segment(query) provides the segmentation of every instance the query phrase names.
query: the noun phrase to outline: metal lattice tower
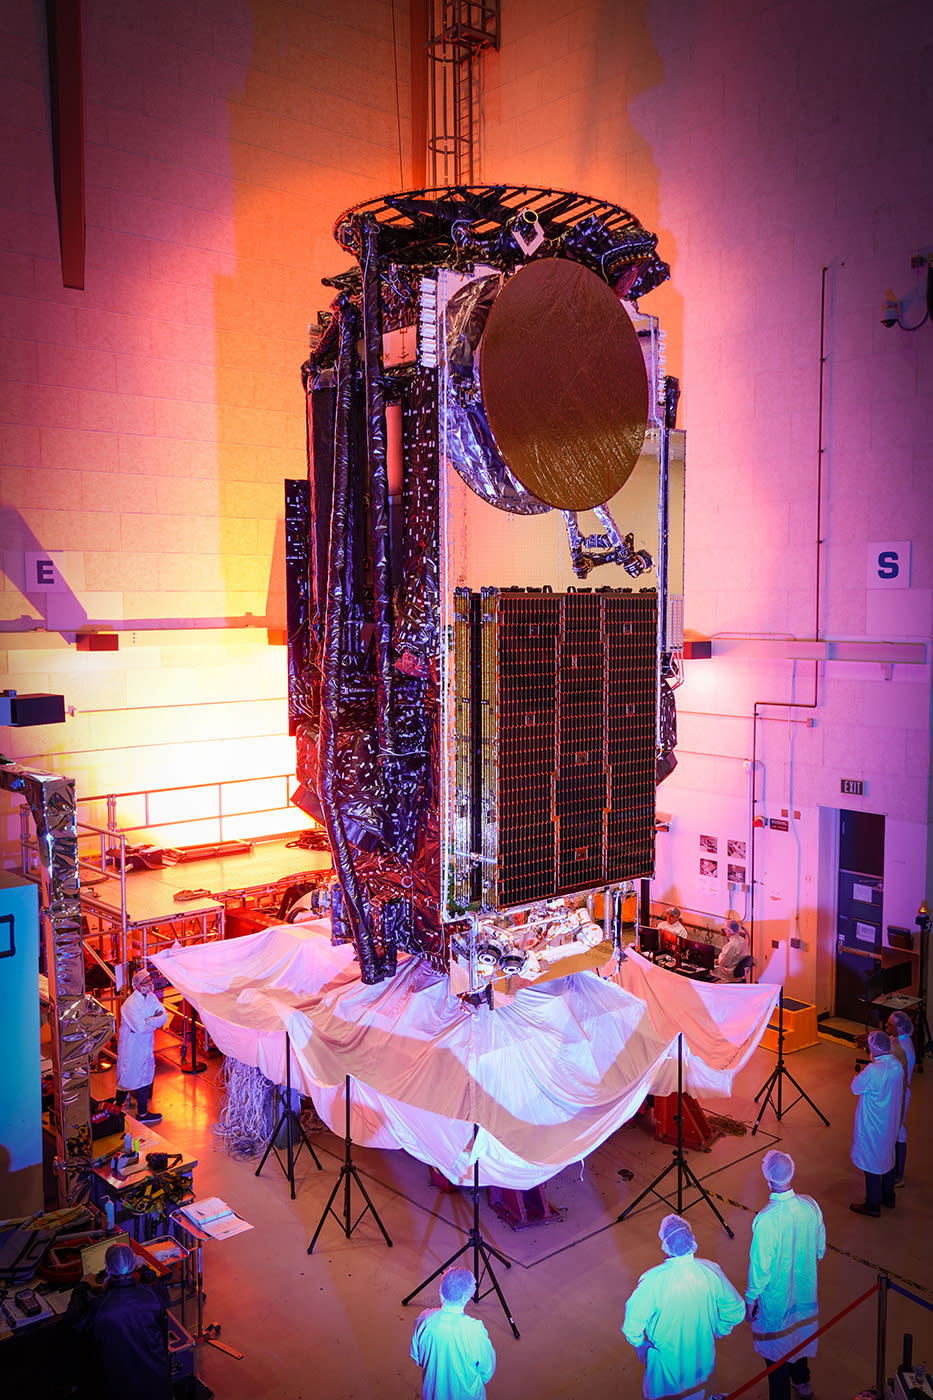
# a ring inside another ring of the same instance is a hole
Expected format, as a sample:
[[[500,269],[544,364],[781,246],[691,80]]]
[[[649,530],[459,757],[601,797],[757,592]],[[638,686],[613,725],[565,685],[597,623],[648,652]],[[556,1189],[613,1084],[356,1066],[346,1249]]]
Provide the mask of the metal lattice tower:
[[[482,50],[499,47],[500,21],[500,0],[431,0],[429,15],[428,63],[429,68],[430,118],[429,148],[431,177],[433,185],[456,185],[473,182],[477,118],[478,60]]]

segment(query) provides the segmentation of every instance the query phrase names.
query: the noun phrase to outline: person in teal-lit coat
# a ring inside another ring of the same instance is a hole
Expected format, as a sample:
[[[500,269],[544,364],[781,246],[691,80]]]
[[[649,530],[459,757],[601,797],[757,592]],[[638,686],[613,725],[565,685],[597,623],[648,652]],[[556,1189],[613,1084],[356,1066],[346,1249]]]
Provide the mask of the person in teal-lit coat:
[[[643,1274],[627,1303],[621,1330],[646,1367],[642,1394],[650,1400],[676,1396],[678,1400],[706,1400],[706,1382],[715,1366],[715,1344],[746,1317],[745,1301],[717,1265],[711,1261],[694,1257],[697,1245],[689,1224],[679,1215],[667,1215],[658,1232],[667,1260]]]
[[[812,1396],[808,1359],[816,1354],[818,1341],[807,1341],[818,1328],[817,1264],[825,1255],[826,1235],[821,1211],[812,1197],[796,1194],[791,1185],[796,1165],[790,1155],[773,1149],[765,1154],[761,1167],[770,1188],[770,1200],[754,1219],[746,1300],[748,1316],[752,1324],[754,1348],[769,1364],[795,1353],[769,1376],[769,1400],[789,1400],[791,1384],[801,1398]]]
[[[440,1286],[441,1308],[424,1311],[417,1320],[412,1337],[411,1356],[423,1370],[422,1400],[484,1400],[486,1383],[493,1377],[497,1358],[484,1323],[465,1314],[465,1306],[476,1291],[476,1281],[472,1271],[462,1268],[450,1268],[443,1275]]]

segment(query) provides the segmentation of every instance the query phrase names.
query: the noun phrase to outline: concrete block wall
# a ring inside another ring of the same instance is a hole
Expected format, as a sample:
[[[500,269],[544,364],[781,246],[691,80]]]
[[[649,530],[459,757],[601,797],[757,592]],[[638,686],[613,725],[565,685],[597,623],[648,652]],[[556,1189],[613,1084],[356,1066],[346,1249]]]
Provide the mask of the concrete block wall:
[[[924,273],[909,266],[913,253],[933,253],[933,103],[928,77],[933,41],[933,16],[913,5],[856,0],[842,12],[834,0],[733,4],[638,0],[609,6],[594,0],[510,0],[503,6],[501,50],[484,65],[482,177],[570,188],[617,200],[657,233],[673,278],[642,303],[668,330],[668,368],[683,381],[680,423],[687,429],[686,625],[705,634],[888,640],[929,640],[933,580],[930,469],[933,410],[933,324],[913,333],[881,326],[882,298],[891,287],[909,325],[921,318]],[[762,920],[763,976],[782,975],[792,992],[830,1004],[832,979],[817,979],[816,954],[834,920],[835,872],[819,861],[821,815],[849,806],[886,815],[886,921],[909,924],[929,886],[930,667],[831,662],[817,668],[815,711],[769,706],[759,727],[757,786],[763,815],[800,811],[789,832],[757,834],[756,921]],[[671,832],[660,838],[655,896],[719,917],[730,907],[744,913],[735,892],[699,883],[697,841],[711,823],[724,836],[748,819],[753,702],[813,699],[814,665],[731,656],[690,664],[679,695],[681,758],[657,800],[672,816]],[[912,571],[908,589],[867,588],[867,545],[881,541],[911,541]],[[818,434],[821,308],[825,284],[823,438]],[[864,797],[841,797],[840,779],[862,778]],[[821,469],[821,541],[817,616],[817,497]],[[791,934],[803,935],[803,957],[785,945]],[[772,936],[786,941],[772,959]]]
[[[74,775],[81,794],[293,771],[295,746],[287,737],[285,649],[268,643],[266,627],[284,625],[283,480],[305,472],[305,434],[299,368],[308,351],[307,324],[331,299],[319,280],[348,265],[330,235],[334,219],[348,205],[409,182],[408,8],[383,0],[235,0],[149,6],[140,0],[83,0],[87,218],[86,286],[83,292],[62,287],[53,174],[44,8],[0,0],[0,463],[3,469],[0,669],[13,689],[62,691],[73,710],[64,725],[5,731],[0,745],[8,755]],[[44,595],[26,592],[25,554],[56,551],[65,589]],[[76,653],[73,632],[85,625],[124,627],[118,653]],[[4,858],[12,855],[13,800],[3,794]]]

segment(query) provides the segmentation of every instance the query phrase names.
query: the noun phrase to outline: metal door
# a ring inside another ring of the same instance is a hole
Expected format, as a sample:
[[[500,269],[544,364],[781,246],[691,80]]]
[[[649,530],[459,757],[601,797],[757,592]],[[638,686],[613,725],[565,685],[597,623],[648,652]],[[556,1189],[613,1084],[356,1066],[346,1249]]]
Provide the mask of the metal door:
[[[883,900],[884,816],[870,813],[840,811],[840,825],[837,920],[835,1015],[862,1022],[867,1019],[865,999],[868,979],[881,968]]]

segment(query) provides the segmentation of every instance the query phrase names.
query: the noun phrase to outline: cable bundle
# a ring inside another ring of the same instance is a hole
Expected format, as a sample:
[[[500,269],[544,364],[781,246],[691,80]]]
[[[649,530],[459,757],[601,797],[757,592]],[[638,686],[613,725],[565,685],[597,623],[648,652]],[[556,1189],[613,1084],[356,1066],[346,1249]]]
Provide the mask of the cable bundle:
[[[225,1057],[215,1081],[223,1087],[224,1095],[218,1122],[213,1127],[214,1133],[222,1139],[226,1151],[235,1158],[251,1157],[264,1147],[274,1128],[276,1102],[275,1087],[258,1068],[246,1065],[232,1057]]]

